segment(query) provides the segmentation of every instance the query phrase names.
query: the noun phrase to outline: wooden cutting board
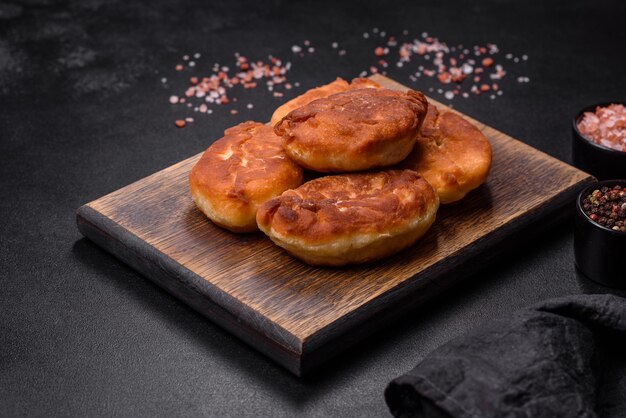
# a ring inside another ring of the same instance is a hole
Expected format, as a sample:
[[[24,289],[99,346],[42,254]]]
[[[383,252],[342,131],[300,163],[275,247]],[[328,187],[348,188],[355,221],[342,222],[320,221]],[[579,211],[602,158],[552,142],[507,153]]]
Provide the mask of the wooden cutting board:
[[[494,253],[508,240],[514,240],[516,234],[539,219],[573,204],[575,195],[584,184],[594,181],[591,176],[470,118],[466,118],[482,130],[493,146],[493,167],[486,183],[468,195],[461,203],[441,208],[435,224],[419,243],[397,255],[379,263],[345,268],[313,268],[289,256],[260,233],[237,235],[216,227],[195,208],[188,190],[187,177],[199,154],[78,208],[77,221],[81,233],[213,321],[299,376],[311,371],[318,365],[404,312],[458,282],[465,274],[465,266]],[[374,80],[387,88],[405,90],[404,86],[382,76],[372,76]]]

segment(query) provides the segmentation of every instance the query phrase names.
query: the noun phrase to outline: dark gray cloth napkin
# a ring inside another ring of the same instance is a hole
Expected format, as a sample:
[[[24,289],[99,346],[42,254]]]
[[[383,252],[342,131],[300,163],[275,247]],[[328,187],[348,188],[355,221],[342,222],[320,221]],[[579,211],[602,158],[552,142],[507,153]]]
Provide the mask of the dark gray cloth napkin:
[[[509,317],[489,322],[461,337],[451,341],[432,352],[412,370],[390,382],[385,392],[386,401],[393,415],[399,417],[626,417],[626,299],[612,295],[575,295],[546,301],[514,313]]]

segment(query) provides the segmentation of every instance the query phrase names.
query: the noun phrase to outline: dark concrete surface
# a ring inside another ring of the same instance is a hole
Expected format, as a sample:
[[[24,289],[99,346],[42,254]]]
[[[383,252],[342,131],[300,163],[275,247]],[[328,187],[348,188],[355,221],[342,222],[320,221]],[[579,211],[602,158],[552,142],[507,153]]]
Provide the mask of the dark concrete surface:
[[[497,44],[503,53],[530,56],[517,66],[503,60],[509,73],[501,83],[505,93],[494,101],[485,96],[451,102],[458,109],[563,161],[570,162],[570,121],[576,110],[590,103],[626,97],[624,1],[517,2],[513,1],[361,2],[316,1],[224,2],[109,1],[1,0],[0,13],[0,416],[386,416],[383,391],[388,381],[411,368],[430,351],[481,322],[544,299],[568,294],[609,291],[575,275],[571,222],[544,230],[471,277],[465,284],[445,294],[331,362],[305,381],[293,376],[186,307],[82,237],[73,223],[76,207],[205,149],[226,128],[246,119],[268,120],[273,108],[286,98],[339,76],[354,77],[375,62],[372,51],[379,43],[361,37],[375,27],[398,35],[406,28],[411,39],[425,31],[451,44]],[[168,96],[184,92],[183,76],[173,70],[183,54],[201,52],[197,67],[208,71],[214,61],[230,66],[235,50],[253,59],[266,59],[269,53],[294,63],[288,80],[302,83],[281,100],[273,97],[263,88],[241,92],[238,99],[255,107],[232,115],[223,107],[178,131],[172,121],[191,113],[168,103]],[[438,86],[433,80],[408,81],[407,72],[390,66],[388,75],[419,90]],[[317,51],[301,59],[292,55],[291,46],[308,38]],[[348,54],[340,58],[329,46],[338,41]],[[531,83],[517,84],[516,76],[529,76]]]

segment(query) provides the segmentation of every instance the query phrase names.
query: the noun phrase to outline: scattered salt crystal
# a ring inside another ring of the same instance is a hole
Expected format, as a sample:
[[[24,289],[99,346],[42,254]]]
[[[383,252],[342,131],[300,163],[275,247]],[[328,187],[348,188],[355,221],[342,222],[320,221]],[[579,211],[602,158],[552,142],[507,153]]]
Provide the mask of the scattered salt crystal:
[[[186,117],[185,120],[186,122],[190,123],[194,122],[194,118],[190,117]]]
[[[167,83],[167,78],[163,77],[161,80],[161,81],[163,84]]]
[[[171,104],[177,104],[179,101],[179,97],[175,95],[171,95],[173,96],[170,96],[169,101]]]
[[[377,73],[386,74],[386,68],[395,63],[394,69],[408,67],[411,60],[417,60],[418,70],[408,71],[408,78],[415,83],[422,76],[435,78],[447,88],[428,87],[430,92],[435,91],[451,101],[457,94],[467,99],[471,93],[478,94],[489,92],[491,100],[503,94],[498,85],[489,80],[499,80],[505,76],[506,72],[501,65],[495,63],[499,50],[495,44],[475,45],[470,48],[464,48],[462,44],[450,46],[425,32],[421,33],[421,38],[410,40],[404,38],[400,41],[377,28],[373,28],[368,32],[363,32],[363,38],[367,39],[373,34],[386,38],[375,51],[378,60],[366,71],[359,73],[361,77]],[[282,97],[283,93],[277,90],[284,84],[284,90],[290,90],[294,87],[299,87],[299,83],[288,83],[286,74],[291,68],[291,62],[282,63],[279,59],[270,55],[268,63],[261,60],[251,61],[235,52],[235,74],[229,75],[229,68],[216,63],[212,66],[213,73],[203,77],[190,77],[191,85],[186,93],[189,101],[186,106],[200,113],[211,114],[212,110],[206,104],[225,104],[236,101],[236,97],[230,98],[226,97],[226,90],[241,84],[244,89],[256,88],[258,84],[265,83],[265,87],[276,97]],[[304,48],[298,44],[291,47],[292,52],[301,58],[305,58],[305,52],[312,53],[316,51],[309,40],[303,40]],[[506,59],[516,62],[528,60],[527,54],[516,57],[512,54],[505,54]],[[339,49],[339,42],[334,41],[329,44],[341,56],[346,54],[346,49]],[[182,63],[194,68],[196,61],[190,61],[190,55],[184,55]],[[185,97],[177,97],[176,102],[171,95],[170,100],[171,104],[184,103]],[[530,79],[524,76],[516,77],[517,83],[528,83]],[[475,84],[470,87],[465,79],[475,79]],[[192,54],[193,59],[201,58],[200,52]],[[183,64],[177,64],[176,71],[183,71]],[[407,36],[409,30],[403,29],[402,35]],[[254,104],[248,103],[245,108],[251,109]],[[168,81],[164,76],[161,81],[164,85]],[[395,61],[390,61],[391,57],[395,57]],[[196,98],[202,100],[200,105]],[[424,82],[431,83],[427,78]]]

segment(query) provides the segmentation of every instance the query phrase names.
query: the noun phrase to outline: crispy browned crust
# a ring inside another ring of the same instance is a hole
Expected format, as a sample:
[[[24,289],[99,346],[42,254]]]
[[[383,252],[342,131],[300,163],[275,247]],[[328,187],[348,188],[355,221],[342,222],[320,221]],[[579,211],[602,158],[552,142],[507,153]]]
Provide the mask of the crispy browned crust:
[[[272,127],[291,111],[307,104],[314,100],[327,97],[331,95],[353,89],[366,88],[380,88],[380,84],[365,78],[354,78],[351,83],[339,77],[335,81],[319,87],[311,89],[278,107],[273,114],[270,122]]]
[[[460,116],[452,112],[446,111],[439,112],[437,108],[431,104],[417,139],[417,143],[408,158],[400,164],[400,167],[415,170],[425,178],[437,192],[442,204],[448,204],[462,199],[467,193],[481,185],[487,177],[491,166],[492,152],[490,143],[480,130]]]
[[[303,170],[287,157],[280,144],[280,138],[275,135],[271,127],[257,122],[245,122],[224,131],[224,137],[218,140],[207,149],[190,173],[189,182],[193,199],[200,210],[215,223],[234,232],[247,232],[257,230],[256,211],[261,204],[288,189],[298,187],[303,181]]]
[[[258,227],[277,244],[299,259],[314,265],[340,265],[373,261],[397,252],[412,244],[424,234],[434,221],[439,202],[437,195],[429,184],[412,170],[386,170],[386,171],[327,176],[310,181],[296,189],[290,190],[264,203],[257,212]]]
[[[371,89],[367,88],[348,91],[314,101],[289,113],[274,127],[274,131],[283,138],[283,147],[289,156],[305,168],[325,172],[346,172],[363,170],[395,164],[405,158],[413,148],[417,134],[427,110],[427,100],[423,94],[415,91],[402,92],[385,89]]]

